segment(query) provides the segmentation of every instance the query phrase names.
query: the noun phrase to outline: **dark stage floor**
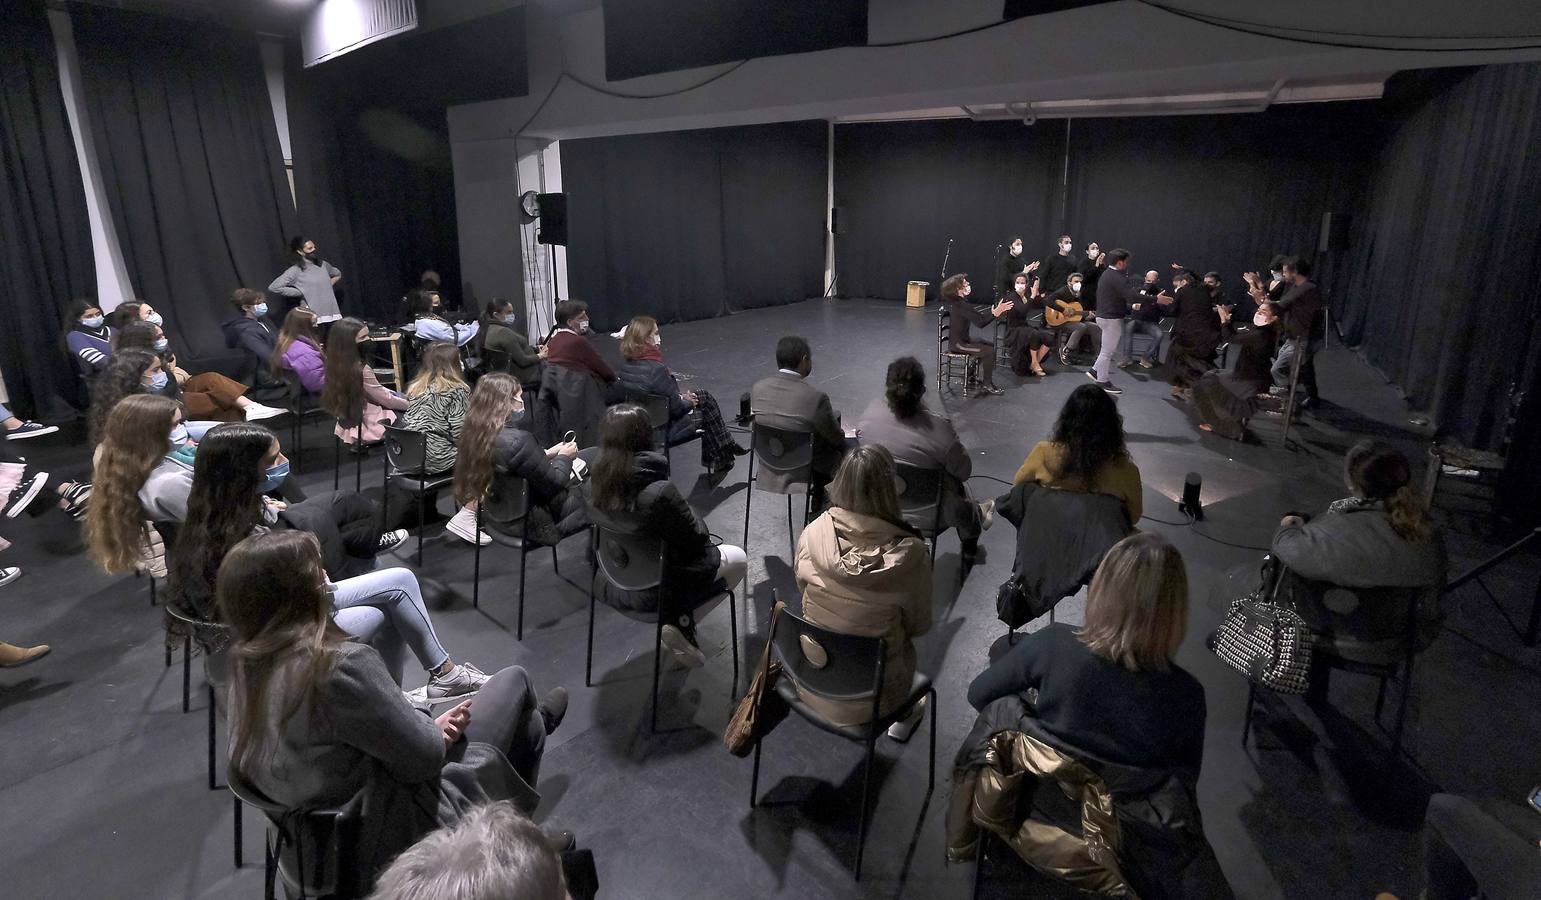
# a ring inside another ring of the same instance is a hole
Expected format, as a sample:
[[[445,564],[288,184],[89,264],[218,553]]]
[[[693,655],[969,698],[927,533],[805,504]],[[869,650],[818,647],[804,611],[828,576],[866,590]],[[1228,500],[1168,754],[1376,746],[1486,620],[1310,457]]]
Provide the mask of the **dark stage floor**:
[[[726,609],[717,609],[702,625],[709,666],[666,675],[659,735],[647,730],[652,630],[599,608],[594,688],[583,688],[586,592],[554,575],[549,553],[531,555],[525,641],[514,641],[516,558],[496,546],[485,559],[481,611],[470,608],[470,545],[432,543],[425,574],[448,588],[435,609],[436,626],[452,653],[484,668],[523,664],[542,687],[562,683],[572,688],[572,711],[548,748],[542,770],[543,820],[574,829],[597,856],[603,897],[967,897],[974,869],[944,866],[942,822],[950,789],[950,759],[974,718],[963,693],[1003,630],[992,609],[996,588],[1010,568],[1014,536],[1004,523],[985,535],[988,558],[959,586],[958,541],[946,535],[936,565],[935,628],[919,642],[921,666],[937,678],[940,732],[937,790],[927,799],[925,730],[906,746],[882,740],[863,884],[851,883],[861,751],[792,719],[766,742],[761,809],[747,807],[751,763],[728,756],[719,742],[732,702]],[[1200,795],[1208,834],[1239,897],[1371,897],[1379,889],[1414,895],[1419,821],[1430,789],[1520,797],[1535,780],[1535,747],[1541,732],[1541,652],[1524,649],[1491,603],[1479,594],[1452,599],[1448,628],[1418,664],[1406,745],[1414,760],[1385,779],[1384,737],[1371,722],[1373,683],[1346,675],[1333,681],[1336,715],[1320,718],[1298,703],[1270,703],[1256,744],[1244,751],[1238,740],[1246,685],[1202,647],[1226,602],[1221,573],[1256,561],[1282,512],[1319,509],[1341,493],[1336,459],[1279,448],[1276,433],[1247,446],[1199,434],[1160,381],[1137,369],[1116,375],[1131,448],[1145,481],[1146,528],[1168,535],[1185,552],[1194,610],[1180,660],[1208,689],[1208,738]],[[195,663],[193,711],[180,712],[180,668],[163,668],[161,613],[149,608],[144,580],[103,577],[79,553],[78,529],[52,514],[45,520],[0,521],[15,545],[0,561],[27,569],[23,579],[0,591],[0,637],[19,643],[51,642],[49,658],[0,675],[0,860],[7,897],[256,897],[261,889],[259,817],[246,813],[245,869],[232,869],[230,795],[206,789],[202,668]],[[665,328],[669,363],[718,397],[729,414],[753,380],[772,370],[777,336],[801,332],[815,347],[814,378],[852,423],[881,389],[886,363],[904,353],[934,366],[935,311],[855,300],[816,301]],[[1005,397],[946,401],[981,475],[1008,480],[1033,443],[1046,435],[1063,397],[1086,380],[1079,370],[1021,384],[1007,374]],[[1416,446],[1400,396],[1350,353],[1334,348],[1321,360],[1325,424],[1304,433],[1309,442],[1341,450],[1360,430],[1396,435]],[[746,673],[762,645],[772,589],[793,593],[785,504],[763,493],[753,506],[749,597],[739,596]],[[694,448],[675,451],[675,478],[715,531],[734,543],[743,535],[743,466],[715,490],[699,480]],[[33,461],[56,473],[86,465],[84,442],[62,436],[28,442]],[[1180,526],[1174,500],[1188,471],[1203,473],[1207,519],[1197,527]],[[1533,568],[1489,581],[1511,617],[1523,618],[1535,582]],[[329,487],[332,451],[322,428],[312,425],[304,484]],[[1046,896],[1042,884],[1019,874],[996,880],[991,896]],[[562,546],[563,573],[581,583],[583,542]],[[1451,538],[1459,568],[1486,548],[1468,538]],[[1003,485],[976,477],[975,493],[996,494]],[[366,485],[381,475],[377,456],[364,465]],[[1080,621],[1079,603],[1062,604],[1061,619]]]

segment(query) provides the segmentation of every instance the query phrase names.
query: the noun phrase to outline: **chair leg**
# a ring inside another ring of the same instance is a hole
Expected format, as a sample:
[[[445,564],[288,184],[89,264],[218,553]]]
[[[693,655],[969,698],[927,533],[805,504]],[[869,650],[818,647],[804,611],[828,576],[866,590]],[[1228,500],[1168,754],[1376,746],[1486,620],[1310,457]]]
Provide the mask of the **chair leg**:
[[[191,635],[184,638],[182,662],[183,666],[182,693],[182,712],[187,713],[190,709],[190,659]]]
[[[519,595],[516,632],[516,639],[522,641],[525,606],[525,596],[527,549],[521,544],[520,551]]]
[[[863,778],[863,790],[858,815],[858,842],[854,876],[856,881],[860,881],[862,864],[864,852],[864,842],[871,774],[875,752],[876,731],[874,729],[867,742]]]
[[[156,578],[152,572],[149,576],[149,588],[150,604],[153,609],[157,604],[157,593]]]
[[[1244,717],[1243,728],[1241,736],[1241,744],[1245,747],[1248,739],[1253,716],[1257,689],[1255,683],[1249,681],[1248,692]]]
[[[748,470],[746,478],[744,536],[743,545],[747,553],[749,535],[750,515],[754,486],[754,454],[752,448],[749,457]]]
[[[482,516],[482,504],[479,500],[475,523],[475,529],[473,575],[473,608],[479,608],[479,591],[481,544],[480,540]]]
[[[389,458],[387,454],[382,471],[381,521],[382,527],[389,522],[389,494],[388,490],[390,467]]]
[[[334,490],[340,490],[340,452],[342,441],[342,437],[336,437],[334,444]]]
[[[793,501],[792,496],[789,492],[786,496],[787,502],[787,521],[789,532],[789,545],[794,552],[796,548],[795,532],[795,528],[793,520]]]
[[[166,668],[171,667],[171,647],[168,641],[164,647],[164,663]]]
[[[207,723],[207,757],[208,769],[207,773],[208,789],[212,791],[217,789],[216,778],[216,726],[215,693],[212,683],[207,685],[207,700],[208,704]]]
[[[930,692],[930,763],[928,771],[928,792],[934,789],[935,780],[936,755],[938,708],[938,695],[934,687]]]
[[[1385,728],[1381,723],[1383,706],[1388,679],[1388,675],[1382,674],[1379,679],[1375,705],[1374,710],[1374,719],[1377,727]]]
[[[664,622],[664,612],[660,609],[657,618],[655,641],[654,666],[652,689],[651,731],[656,733],[659,696],[659,691],[661,671],[662,635],[662,630]]]
[[[750,806],[752,810],[757,804],[757,789],[761,758],[761,748],[763,743],[764,737],[762,736],[761,740],[755,743],[753,768],[752,773]]]
[[[265,828],[264,835],[264,900],[274,900],[277,862],[277,853],[272,846]]]
[[[422,568],[424,557],[424,547],[426,527],[426,494],[420,491],[418,496],[419,514],[417,558],[417,567]]]
[[[733,666],[733,678],[731,696],[736,695],[737,684],[739,677],[739,645],[736,621],[736,595],[731,590],[728,594],[730,609],[730,631],[732,644]]]
[[[242,804],[239,798],[233,796],[233,838],[234,862],[235,868],[240,869],[243,865],[242,845],[243,841],[243,815]]]
[[[588,625],[585,676],[585,687],[592,687],[593,634],[596,611],[596,599],[591,579],[589,616]]]
[[[551,549],[553,558],[553,569],[555,574],[560,575],[558,555],[558,549],[557,545],[552,545]]]

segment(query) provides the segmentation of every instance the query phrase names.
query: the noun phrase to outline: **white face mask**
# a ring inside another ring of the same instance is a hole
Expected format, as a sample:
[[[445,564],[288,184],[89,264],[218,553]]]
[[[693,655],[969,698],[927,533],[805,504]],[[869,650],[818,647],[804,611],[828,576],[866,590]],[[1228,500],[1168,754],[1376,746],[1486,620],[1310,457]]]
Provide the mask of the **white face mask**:
[[[971,285],[964,285],[961,289],[959,293],[959,297],[968,297],[971,293]]]
[[[655,333],[652,338],[652,342],[655,347],[660,347],[662,343],[661,333]]]
[[[1068,254],[1072,249],[1072,244],[1068,243],[1069,242],[1060,244],[1061,253]]]
[[[1023,249],[1021,244],[1012,244],[1010,248],[1010,252],[1012,256],[1019,256]]]
[[[1081,290],[1082,285],[1077,282],[1070,285],[1072,292],[1078,294]]]
[[[146,321],[158,326],[163,325],[163,317],[157,312],[153,312],[144,318]]]
[[[1273,281],[1278,281],[1283,280],[1284,275],[1282,271],[1275,270],[1271,270],[1270,274]]]

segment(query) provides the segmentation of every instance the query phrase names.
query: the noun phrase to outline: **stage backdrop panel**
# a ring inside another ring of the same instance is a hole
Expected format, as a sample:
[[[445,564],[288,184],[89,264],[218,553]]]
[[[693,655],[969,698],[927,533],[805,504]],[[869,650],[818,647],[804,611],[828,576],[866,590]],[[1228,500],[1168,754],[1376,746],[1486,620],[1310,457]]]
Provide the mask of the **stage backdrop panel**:
[[[923,122],[837,125],[835,131],[835,205],[842,209],[844,233],[835,237],[837,292],[843,296],[902,299],[908,280],[930,281],[929,296],[935,299],[949,238],[953,240],[947,273],[968,273],[980,299],[993,279],[996,246],[1017,233],[1025,238],[1024,254],[1033,259],[1046,253],[1059,217],[1064,140],[1063,123],[1026,127],[1019,122],[975,123],[964,119]]]
[[[1322,214],[1352,206],[1366,149],[1379,132],[1378,116],[1368,104],[1340,104],[1228,116],[1073,120],[1047,120],[1028,128],[1019,122],[945,121],[839,125],[835,135],[835,203],[849,212],[850,232],[837,238],[836,263],[842,295],[899,299],[909,279],[930,280],[933,299],[948,238],[954,239],[948,273],[968,272],[978,291],[992,279],[997,246],[1021,234],[1029,260],[1050,255],[1061,232],[1073,235],[1078,262],[1088,241],[1132,251],[1136,269],[1160,268],[1166,278],[1170,262],[1219,271],[1239,296],[1242,269],[1264,266],[1271,251],[1314,253]]]
[[[568,276],[563,295],[588,300],[596,327],[615,329],[637,314],[652,315],[662,323],[725,315],[733,310],[797,302],[822,292],[827,125],[819,120],[741,127],[561,141],[563,184],[568,197]]]

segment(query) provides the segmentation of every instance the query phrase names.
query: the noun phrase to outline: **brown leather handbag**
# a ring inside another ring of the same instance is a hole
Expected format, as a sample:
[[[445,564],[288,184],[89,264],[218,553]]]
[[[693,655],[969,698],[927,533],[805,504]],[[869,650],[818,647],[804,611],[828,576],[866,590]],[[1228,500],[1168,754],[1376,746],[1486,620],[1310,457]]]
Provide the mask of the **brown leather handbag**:
[[[723,741],[728,751],[738,757],[746,757],[754,748],[757,743],[782,717],[774,714],[766,708],[767,696],[773,704],[776,700],[774,688],[782,669],[781,663],[772,655],[772,640],[779,615],[786,605],[778,599],[774,604],[765,648],[755,674],[745,694],[740,700],[724,732]]]

